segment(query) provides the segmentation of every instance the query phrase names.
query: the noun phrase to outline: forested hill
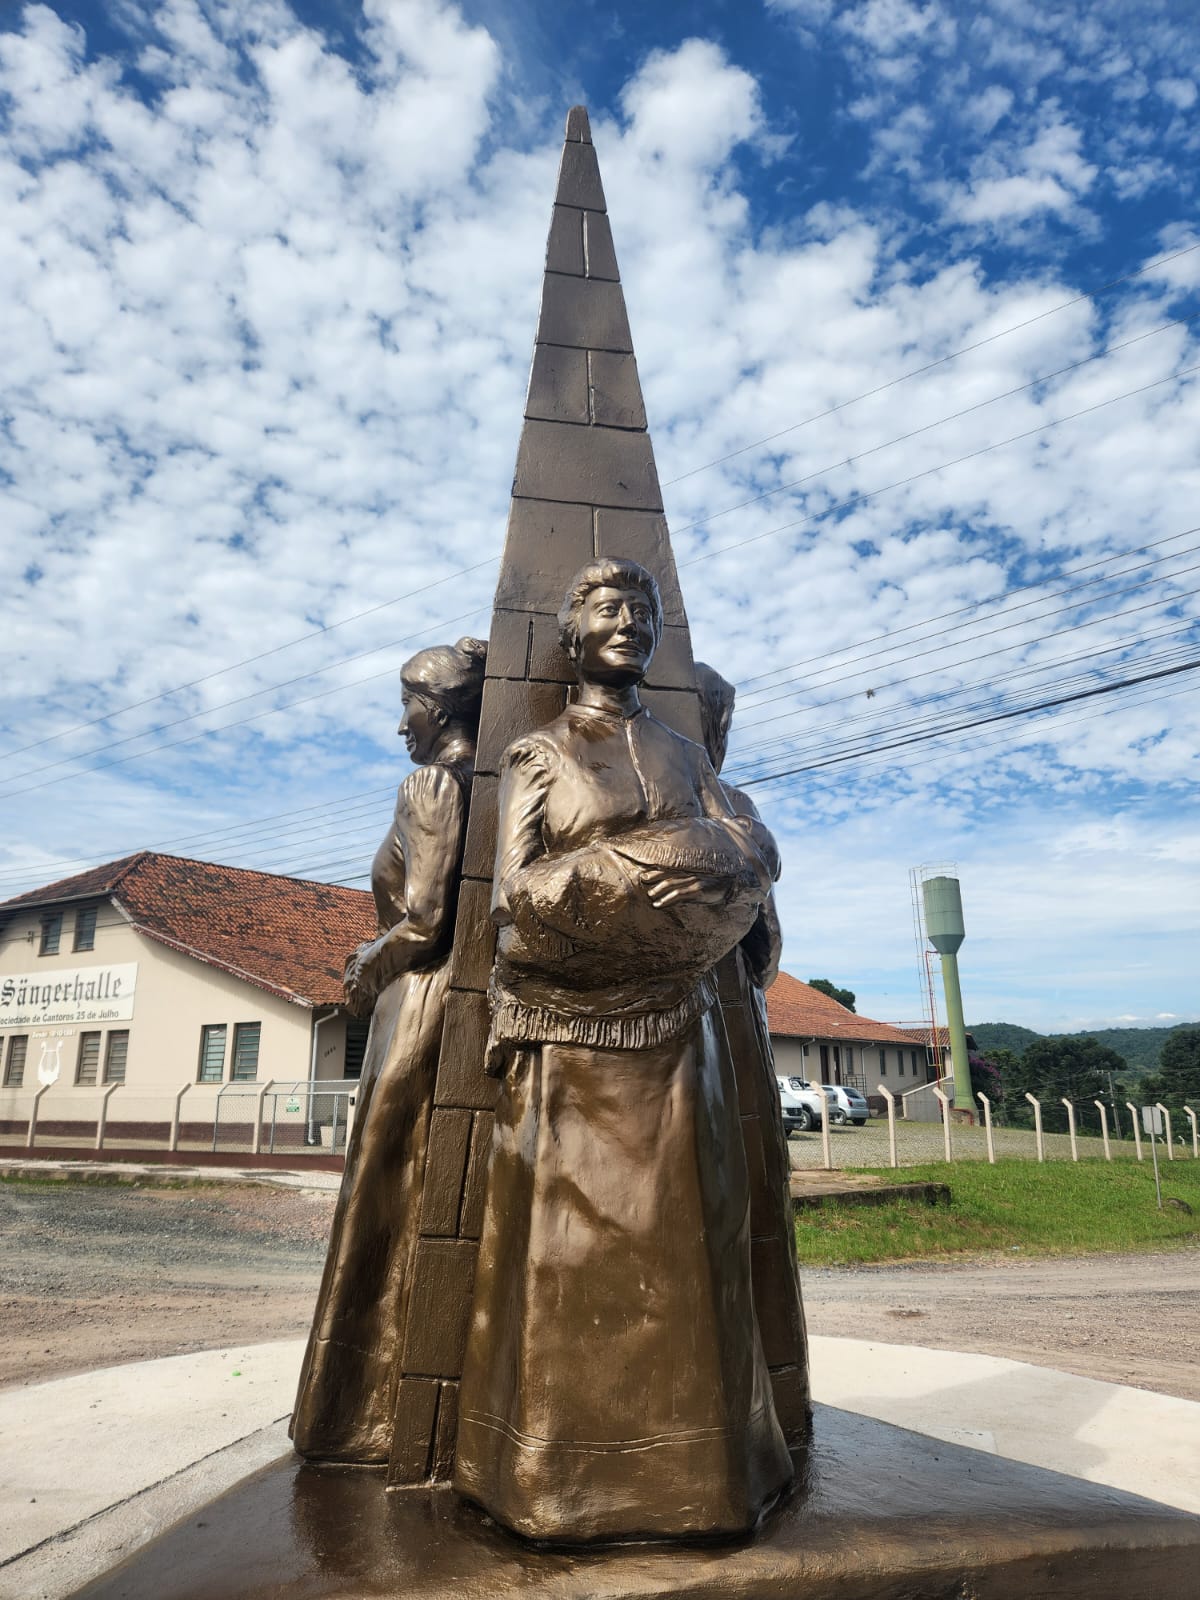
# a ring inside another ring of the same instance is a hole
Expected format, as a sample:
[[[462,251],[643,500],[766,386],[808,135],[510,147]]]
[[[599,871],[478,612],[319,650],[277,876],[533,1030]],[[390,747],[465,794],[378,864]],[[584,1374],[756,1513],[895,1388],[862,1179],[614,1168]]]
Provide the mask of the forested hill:
[[[1101,1044],[1113,1050],[1123,1057],[1131,1071],[1141,1074],[1157,1070],[1162,1045],[1174,1029],[1166,1027],[1146,1027],[1142,1028],[1115,1028],[1077,1031],[1076,1037],[1093,1037]],[[986,1054],[989,1049],[1007,1048],[1020,1057],[1031,1040],[1044,1036],[1033,1030],[1014,1024],[995,1022],[969,1026],[968,1031],[974,1036],[981,1052]],[[1196,1026],[1187,1023],[1174,1026]]]
[[[981,1052],[985,1054],[991,1049],[1007,1049],[1020,1056],[1029,1043],[1042,1036],[1034,1030],[1019,1025],[1000,1022],[968,1025],[968,1032],[972,1034]]]

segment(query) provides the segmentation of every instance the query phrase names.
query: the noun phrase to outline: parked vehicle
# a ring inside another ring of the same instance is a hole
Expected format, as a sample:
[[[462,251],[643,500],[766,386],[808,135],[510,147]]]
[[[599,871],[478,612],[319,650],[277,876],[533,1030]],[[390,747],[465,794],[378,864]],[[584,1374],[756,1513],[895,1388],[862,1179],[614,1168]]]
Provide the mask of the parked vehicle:
[[[807,1132],[819,1123],[821,1113],[819,1100],[805,1085],[803,1090],[797,1090],[792,1086],[801,1080],[789,1080],[777,1076],[777,1084],[779,1089],[785,1132],[789,1136],[794,1132]]]
[[[856,1126],[863,1126],[869,1118],[869,1108],[865,1099],[857,1090],[846,1086],[823,1084],[819,1086],[829,1101],[829,1114],[831,1123],[841,1125],[850,1123]]]
[[[829,1122],[833,1125],[851,1124],[858,1126],[865,1124],[869,1118],[869,1107],[864,1097],[855,1089],[838,1085],[814,1084],[802,1078],[793,1076],[785,1080],[779,1079],[781,1090],[785,1088],[808,1107],[813,1125],[819,1127],[824,1113],[824,1106],[828,1105]]]

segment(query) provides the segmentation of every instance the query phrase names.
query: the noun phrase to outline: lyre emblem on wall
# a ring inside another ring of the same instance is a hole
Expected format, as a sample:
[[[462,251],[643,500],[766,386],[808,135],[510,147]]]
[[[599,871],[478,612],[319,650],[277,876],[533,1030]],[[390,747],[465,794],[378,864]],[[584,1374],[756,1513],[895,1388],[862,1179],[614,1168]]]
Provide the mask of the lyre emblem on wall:
[[[44,1039],[40,1042],[41,1046],[40,1055],[36,1071],[37,1079],[42,1086],[48,1087],[57,1081],[61,1072],[61,1054],[64,1040],[60,1038],[55,1040]]]

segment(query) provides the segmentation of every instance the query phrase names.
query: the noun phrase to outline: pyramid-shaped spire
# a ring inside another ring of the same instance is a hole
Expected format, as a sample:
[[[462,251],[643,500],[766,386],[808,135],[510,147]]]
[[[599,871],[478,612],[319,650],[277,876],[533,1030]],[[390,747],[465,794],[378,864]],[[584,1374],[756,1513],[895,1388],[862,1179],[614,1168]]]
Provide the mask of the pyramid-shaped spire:
[[[576,676],[559,644],[556,615],[569,581],[596,555],[634,559],[657,576],[667,624],[642,697],[657,716],[691,738],[702,737],[689,635],[671,549],[599,170],[585,109],[570,111],[546,253],[545,277],[507,531],[493,614],[475,776],[472,788],[447,1008],[426,1158],[420,1235],[399,1310],[401,1355],[389,1483],[394,1486],[448,1477],[453,1461],[457,1398],[482,1216],[497,1085],[483,1071],[488,1022],[486,991],[495,948],[490,912],[499,760],[511,740],[551,721],[563,708]]]
[[[546,252],[545,276],[506,540],[497,590],[489,676],[512,677],[522,646],[534,670],[514,674],[572,683],[574,674],[558,650],[555,617],[567,584],[581,566],[597,555],[630,558],[652,570],[660,584],[668,628],[652,667],[647,698],[655,713],[692,737],[700,737],[685,614],[670,544],[602,183],[585,108],[576,106],[569,114]]]

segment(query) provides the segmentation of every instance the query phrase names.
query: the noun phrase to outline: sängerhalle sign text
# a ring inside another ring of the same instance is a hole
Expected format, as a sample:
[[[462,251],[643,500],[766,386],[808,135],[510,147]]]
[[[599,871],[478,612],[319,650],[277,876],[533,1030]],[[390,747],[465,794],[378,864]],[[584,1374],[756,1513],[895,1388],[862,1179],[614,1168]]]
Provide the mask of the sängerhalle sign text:
[[[137,962],[85,968],[10,975],[0,979],[0,1028],[43,1026],[67,1023],[102,1023],[132,1018],[138,966]]]

